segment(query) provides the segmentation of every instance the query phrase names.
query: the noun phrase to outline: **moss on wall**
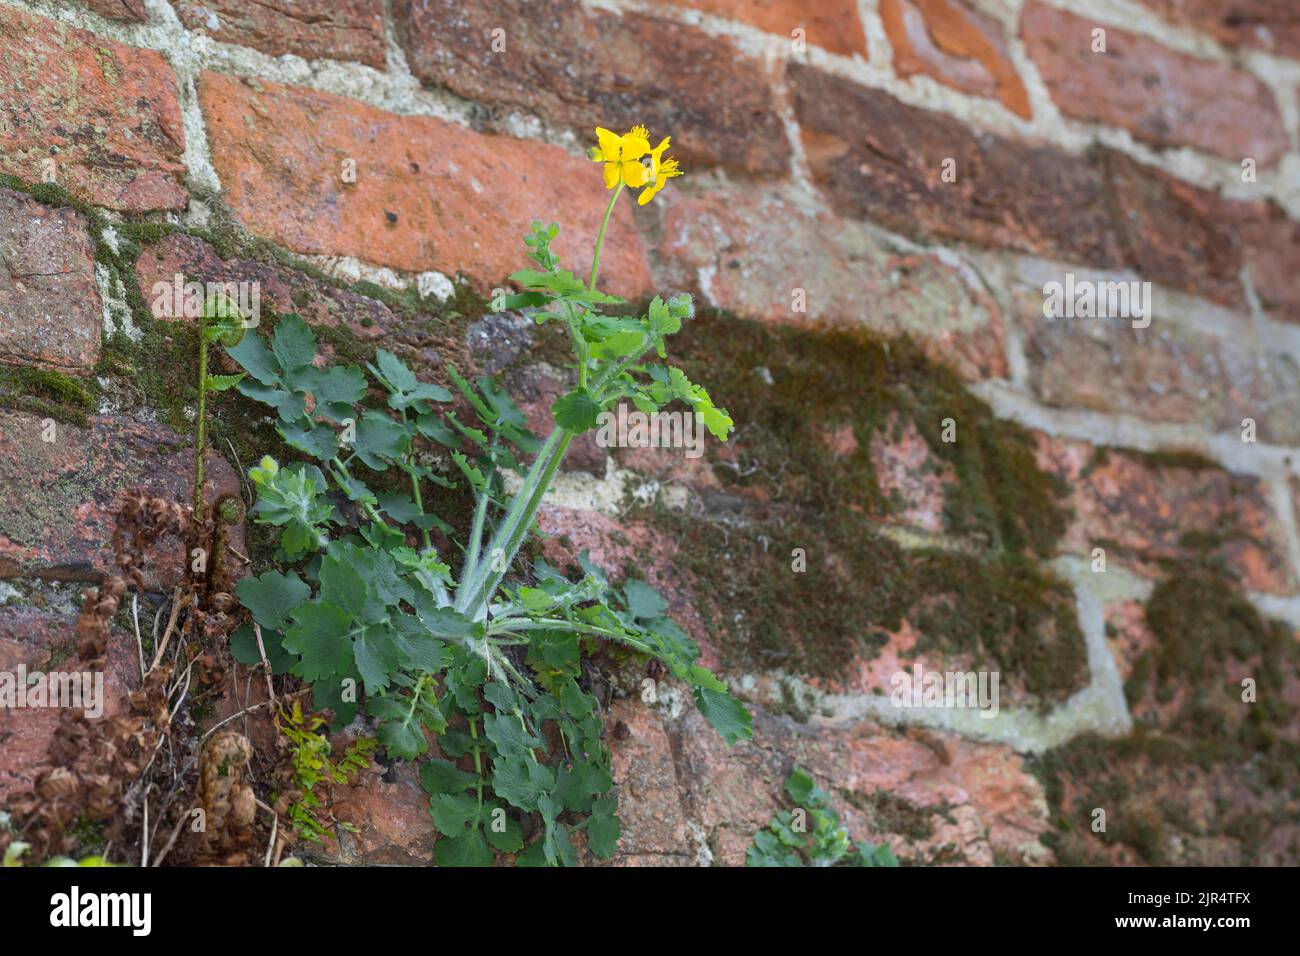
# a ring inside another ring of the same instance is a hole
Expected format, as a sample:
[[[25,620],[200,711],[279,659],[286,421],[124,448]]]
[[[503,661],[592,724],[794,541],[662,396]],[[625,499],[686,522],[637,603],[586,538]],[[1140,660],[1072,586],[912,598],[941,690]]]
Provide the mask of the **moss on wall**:
[[[1154,643],[1136,662],[1125,689],[1137,728],[1126,739],[1079,738],[1038,758],[1034,764],[1044,784],[1057,829],[1045,840],[1065,864],[1136,862],[1151,864],[1276,864],[1300,851],[1300,834],[1272,845],[1267,842],[1274,829],[1292,824],[1294,802],[1300,798],[1300,742],[1295,739],[1287,689],[1300,679],[1300,647],[1290,626],[1263,618],[1228,575],[1210,564],[1177,565],[1154,589],[1144,608]],[[1248,674],[1256,683],[1256,701],[1244,702],[1241,674]],[[1100,834],[1092,830],[1093,810],[1105,809],[1108,828]]]
[[[1000,419],[948,368],[932,361],[907,337],[885,340],[864,331],[801,329],[746,321],[715,311],[705,311],[673,341],[673,359],[694,378],[709,384],[710,391],[738,423],[737,439],[746,452],[738,467],[716,466],[718,479],[740,488],[759,489],[774,499],[829,516],[856,506],[872,514],[888,515],[895,507],[881,495],[869,450],[875,432],[911,422],[924,439],[935,462],[951,464],[957,480],[947,486],[945,516],[950,533],[975,537],[994,549],[1050,555],[1069,518],[1059,499],[1066,491],[1057,478],[1037,468],[1032,437],[1023,427]],[[848,455],[837,455],[824,436],[846,427],[851,428],[857,447]],[[955,423],[956,441],[944,441],[945,418]]]
[[[26,367],[0,367],[0,407],[29,412],[56,420],[84,426],[87,421],[87,412],[93,410],[98,389],[94,380],[82,381],[58,371]]]
[[[633,512],[677,543],[679,567],[689,575],[695,606],[728,670],[780,669],[832,680],[846,676],[854,659],[872,659],[906,618],[922,632],[916,652],[938,652],[995,671],[1045,709],[1087,683],[1086,655],[1070,588],[1038,566],[1038,556],[1050,554],[1067,521],[1056,480],[1036,467],[1032,435],[995,417],[949,370],[931,361],[908,339],[883,341],[867,333],[823,332],[769,326],[706,310],[674,340],[670,359],[707,387],[737,422],[736,453],[709,447],[723,493],[707,492],[705,521],[655,506]],[[886,534],[883,523],[897,507],[880,494],[868,448],[876,431],[902,428],[911,422],[937,461],[951,465],[955,480],[946,485],[946,520],[951,531],[973,543],[963,550],[906,550]],[[836,453],[824,436],[851,428],[856,447]],[[942,441],[944,418],[956,421],[957,442]],[[806,556],[807,572],[791,569],[796,548]]]

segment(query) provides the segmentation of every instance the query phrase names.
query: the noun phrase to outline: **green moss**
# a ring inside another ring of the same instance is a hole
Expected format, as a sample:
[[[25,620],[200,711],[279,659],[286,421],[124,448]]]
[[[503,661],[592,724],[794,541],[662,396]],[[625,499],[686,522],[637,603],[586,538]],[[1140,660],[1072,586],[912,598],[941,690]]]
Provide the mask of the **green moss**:
[[[92,382],[83,382],[57,371],[26,367],[0,368],[0,406],[29,412],[62,421],[84,426],[87,420],[87,412],[94,409],[97,386]]]
[[[981,668],[1001,672],[1003,679],[1023,682],[1024,689],[1036,697],[1042,710],[1061,701],[1087,682],[1087,658],[1071,588],[1018,554],[991,559],[957,553],[929,551],[914,556],[913,567],[918,580],[918,608],[909,617],[921,633],[916,645],[917,654],[936,649],[950,655],[971,654]]]
[[[922,437],[936,466],[950,465],[956,478],[946,486],[945,520],[951,533],[970,536],[998,549],[1048,555],[1064,530],[1068,516],[1060,501],[1065,490],[1059,480],[1037,468],[1032,436],[1020,426],[998,419],[949,368],[932,362],[908,337],[886,341],[861,331],[776,328],[707,311],[685,327],[673,344],[673,358],[694,378],[707,383],[716,401],[728,409],[738,424],[742,461],[716,465],[717,476],[731,487],[761,490],[772,498],[830,515],[850,505],[884,516],[896,507],[880,493],[870,454],[872,437],[892,423],[895,434],[909,422]],[[842,456],[833,450],[827,436],[849,429],[857,447]],[[955,441],[944,441],[947,419],[955,425]]]
[[[856,808],[871,815],[876,830],[883,833],[901,835],[912,841],[931,839],[934,834],[933,816],[946,816],[950,806],[922,807],[900,796],[881,790],[866,794],[842,788],[839,795]]]
[[[1293,825],[1295,800],[1300,799],[1300,744],[1293,738],[1294,719],[1286,704],[1286,684],[1300,674],[1300,654],[1290,626],[1263,618],[1241,592],[1234,580],[1208,562],[1171,566],[1170,575],[1156,585],[1146,605],[1146,620],[1153,637],[1151,649],[1136,660],[1124,690],[1137,725],[1133,734],[1122,740],[1082,737],[1034,761],[1054,816],[1068,822],[1050,842],[1062,863],[1108,862],[1107,849],[1117,849],[1144,863],[1248,863],[1258,861],[1267,829],[1251,821],[1262,820]],[[1236,673],[1249,673],[1256,682],[1256,701],[1244,702]],[[1107,833],[1092,834],[1090,814],[1095,806],[1107,810]],[[1236,843],[1229,852],[1206,837],[1226,836]],[[1205,810],[1208,795],[1217,795],[1210,815]],[[1230,852],[1228,858],[1196,855]]]
[[[1221,470],[1221,465],[1199,452],[1191,450],[1175,449],[1148,451],[1129,448],[1118,449],[1105,446],[1099,446],[1094,449],[1093,457],[1085,468],[1085,474],[1094,468],[1102,466],[1108,461],[1111,452],[1118,452],[1152,470],[1172,468],[1194,471]]]
[[[743,527],[702,522],[664,509],[646,509],[636,515],[655,524],[678,548],[677,566],[687,574],[698,597],[695,606],[729,670],[777,669],[829,679],[844,678],[855,659],[871,660],[906,618],[922,632],[913,654],[936,650],[971,662],[973,668],[999,671],[1008,685],[1023,689],[1042,709],[1060,701],[1087,683],[1086,653],[1069,587],[1018,555],[965,554],[927,550],[909,553],[879,533],[877,524],[848,510],[828,521],[814,515]],[[794,571],[795,549],[803,549],[807,571]]]
[[[677,546],[678,563],[693,579],[696,607],[728,669],[777,669],[824,678],[843,678],[855,659],[871,659],[907,618],[924,632],[918,651],[937,650],[995,671],[1045,707],[1080,688],[1086,680],[1086,656],[1070,588],[1036,568],[1036,558],[1051,552],[1067,521],[1056,480],[1037,469],[1031,435],[998,419],[948,370],[932,362],[909,340],[882,341],[866,334],[774,328],[706,311],[676,337],[671,360],[703,383],[738,423],[732,449],[713,449],[713,468],[726,493],[707,496],[716,521],[689,518],[662,508],[645,509],[644,517]],[[871,438],[881,431],[894,440],[910,422],[932,455],[931,469],[947,470],[947,528],[973,543],[969,551],[908,551],[884,534],[881,520],[899,507],[878,488],[870,452]],[[943,441],[943,419],[956,421],[957,441]],[[803,573],[791,566],[798,548],[807,562]],[[834,451],[829,434],[854,436]]]

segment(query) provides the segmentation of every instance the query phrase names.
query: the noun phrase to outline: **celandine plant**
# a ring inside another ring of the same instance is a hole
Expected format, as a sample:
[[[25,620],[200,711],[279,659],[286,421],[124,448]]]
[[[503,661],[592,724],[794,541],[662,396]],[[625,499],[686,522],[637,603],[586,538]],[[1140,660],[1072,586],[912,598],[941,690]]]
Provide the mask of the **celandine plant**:
[[[616,587],[582,555],[583,576],[574,582],[538,559],[528,575],[507,580],[572,438],[594,427],[600,411],[625,398],[647,413],[679,400],[699,414],[715,437],[726,440],[732,419],[680,370],[662,363],[666,341],[693,313],[689,295],[653,299],[643,316],[608,314],[624,301],[597,290],[599,258],[611,212],[624,187],[645,187],[638,200],[646,203],[679,170],[638,126],[622,137],[600,129],[597,159],[613,192],[596,240],[590,277],[586,284],[563,268],[551,248],[559,226],[534,222],[526,243],[533,266],[510,276],[525,292],[496,299],[493,308],[531,308],[537,322],[562,321],[572,336],[577,385],[552,405],[556,426],[543,442],[528,432],[522,412],[490,377],[468,381],[451,367],[448,376],[474,415],[466,422],[449,407],[452,391],[420,380],[401,360],[383,349],[367,368],[385,401],[372,401],[372,384],[358,366],[317,367],[313,333],[296,315],[282,318],[269,342],[252,334],[227,350],[247,373],[238,390],[276,410],[280,436],[315,462],[281,466],[269,456],[250,472],[257,489],[254,519],[279,528],[278,559],[296,569],[270,571],[240,582],[237,593],[256,623],[231,638],[236,658],[251,663],[262,660],[312,683],[316,707],[330,707],[344,724],[363,706],[390,754],[411,760],[425,754],[428,728],[445,758],[427,759],[420,769],[439,839],[435,859],[442,865],[487,865],[494,849],[517,854],[520,864],[573,864],[577,856],[571,833],[582,829],[594,855],[611,856],[620,832],[598,701],[582,687],[582,655],[592,641],[608,641],[655,658],[691,687],[699,710],[728,742],[751,736],[751,717],[713,674],[698,663],[698,647],[665,615],[667,604],[652,587],[635,580]],[[445,447],[476,502],[458,576],[431,544],[430,530],[453,531],[424,505],[427,485],[454,486],[422,463],[417,451],[423,441]],[[395,469],[404,476],[403,491],[373,492],[361,472],[386,473]],[[348,525],[330,494],[351,502],[360,518]]]

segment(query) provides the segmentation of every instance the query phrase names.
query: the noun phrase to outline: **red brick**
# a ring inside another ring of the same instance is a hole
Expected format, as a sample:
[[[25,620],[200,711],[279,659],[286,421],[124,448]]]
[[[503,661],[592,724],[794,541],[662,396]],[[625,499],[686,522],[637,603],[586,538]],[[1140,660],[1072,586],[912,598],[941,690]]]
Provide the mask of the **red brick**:
[[[767,32],[791,37],[795,29],[804,28],[806,41],[835,54],[868,56],[865,35],[854,0],[822,0],[814,5],[801,0],[668,0],[672,4],[697,10],[703,13],[747,23]]]
[[[157,319],[168,321],[178,316],[153,307],[159,300],[159,282],[173,287],[178,273],[184,282],[257,282],[262,318],[270,311],[279,313],[296,312],[311,324],[346,325],[359,338],[367,340],[386,335],[399,336],[399,321],[384,303],[331,285],[284,266],[248,259],[222,260],[208,243],[190,235],[175,233],[145,247],[136,262],[136,276],[141,295]]]
[[[30,181],[42,180],[44,159],[57,161],[57,182],[96,204],[119,210],[183,209],[187,201],[182,187],[184,136],[174,73],[160,54],[119,44],[82,30],[5,6],[0,7],[0,44],[8,53],[0,63],[0,171]]]
[[[99,361],[103,310],[94,269],[94,252],[85,217],[74,209],[52,209],[21,193],[0,188],[0,361],[32,363],[66,371],[87,370]]]
[[[1225,563],[1249,590],[1288,594],[1295,587],[1295,576],[1287,561],[1282,529],[1269,503],[1268,486],[1259,478],[1236,474],[1193,460],[1113,449],[1098,449],[1083,442],[1040,436],[1039,466],[1061,477],[1072,491],[1067,502],[1075,517],[1060,546],[1064,552],[1090,556],[1093,547],[1105,547],[1108,563],[1116,562],[1155,578],[1164,573],[1162,562],[1206,557]]]
[[[147,12],[145,8],[144,0],[80,0],[89,8],[107,19],[119,21],[135,22],[142,23],[147,21]]]
[[[789,806],[780,786],[792,765],[806,768],[826,791],[853,839],[888,843],[901,860],[924,865],[942,860],[970,865],[992,865],[998,858],[1024,864],[1050,859],[1038,838],[1049,826],[1042,787],[1022,758],[1006,745],[973,742],[951,734],[917,729],[887,728],[865,720],[847,728],[819,726],[816,733],[792,732],[789,720],[756,712],[753,741],[728,747],[692,708],[682,713],[678,759],[686,801],[715,848],[715,865],[741,866],[753,833],[767,825],[775,811]],[[911,810],[907,817],[925,822],[919,833],[887,810],[901,806]],[[884,794],[889,802],[876,802]]]
[[[948,530],[948,520],[945,514],[949,487],[957,483],[955,470],[950,463],[938,459],[912,421],[893,414],[887,426],[873,433],[869,450],[872,465],[882,497],[893,504],[889,521],[941,535]]]
[[[1068,116],[1126,128],[1137,138],[1161,147],[1190,146],[1234,160],[1252,156],[1262,169],[1275,165],[1289,144],[1273,95],[1260,79],[1241,69],[1185,54],[1106,22],[1074,15],[1032,0],[1021,15],[1021,35],[1057,106]],[[1106,29],[1106,52],[1092,52],[1092,31],[1099,27]]]
[[[215,164],[229,204],[249,229],[298,253],[353,256],[370,263],[410,271],[464,272],[488,289],[526,263],[522,238],[533,218],[558,221],[562,231],[555,247],[569,267],[582,274],[608,200],[596,165],[553,146],[476,132],[435,118],[397,115],[332,94],[206,72],[200,77],[199,92]],[[621,199],[607,235],[601,263],[606,286],[632,295],[649,287],[649,269],[642,241],[632,226],[631,198]],[[356,161],[356,183],[342,181],[343,162]]]
[[[1242,258],[1239,238],[1227,215],[1224,203],[1219,195],[1187,183],[1151,166],[1144,165],[1117,151],[1103,149],[1096,154],[1105,173],[1116,226],[1126,253],[1126,263],[1145,278],[1188,291],[1226,305],[1243,308],[1246,300],[1239,279]]]
[[[111,541],[115,512],[123,492],[135,486],[188,504],[192,500],[193,456],[190,440],[161,425],[137,423],[116,415],[93,416],[87,427],[55,422],[55,441],[42,441],[43,421],[39,415],[0,411],[0,486],[9,490],[0,502],[0,577],[24,574],[67,580],[94,580],[112,564]],[[225,460],[210,450],[205,458],[205,492],[209,502],[222,493],[241,493],[239,478]],[[165,542],[154,552],[161,581],[176,581],[184,558],[178,545],[169,551]],[[232,535],[232,545],[242,551],[242,527]]]
[[[1026,118],[1031,116],[1028,94],[1009,56],[1005,36],[996,21],[978,12],[963,0],[883,0],[880,10],[886,33],[892,46],[894,68],[899,76],[928,75],[942,83],[968,93],[1000,100],[1006,108]]]
[[[679,856],[682,863],[688,863],[692,854],[682,793],[679,787],[671,740],[656,709],[636,696],[613,702],[604,723],[611,731],[611,772],[617,785],[623,831],[619,843],[620,855],[638,856],[657,855]]]
[[[891,247],[868,227],[808,209],[806,204],[777,193],[735,189],[694,195],[678,192],[663,196],[664,211],[656,277],[658,287],[696,289],[710,303],[744,316],[770,322],[868,327],[890,335],[911,333],[935,359],[955,366],[968,379],[1004,376],[1007,372],[1001,312],[986,291],[969,275],[932,255],[905,253]],[[793,311],[795,289],[804,290],[806,312]]]
[[[1228,216],[1234,224],[1241,246],[1241,253],[1255,292],[1263,308],[1282,320],[1300,323],[1300,271],[1295,267],[1300,260],[1300,224],[1289,218],[1281,208],[1270,202],[1258,203],[1225,203]]]
[[[1122,251],[1106,209],[1104,176],[1093,161],[1049,145],[1023,142],[987,134],[978,135],[953,117],[907,105],[879,90],[869,89],[798,63],[789,70],[805,146],[815,179],[841,213],[872,219],[900,232],[927,237],[964,240],[1016,249],[1054,258],[1114,267],[1122,262]],[[946,158],[955,159],[956,182],[943,182],[943,165]]]
[[[1099,274],[1057,264],[1034,261],[998,263],[990,256],[979,264],[984,277],[1002,297],[1009,325],[1017,330],[1027,365],[1029,386],[1040,401],[1048,406],[1089,409],[1116,414],[1135,414],[1146,420],[1195,424],[1211,432],[1237,432],[1243,416],[1257,419],[1261,441],[1291,444],[1300,441],[1300,388],[1283,357],[1272,353],[1247,312],[1230,313],[1195,299],[1174,298],[1159,288],[1153,289],[1154,306],[1147,329],[1133,328],[1133,318],[1113,317],[1046,318],[1043,313],[1046,283],[1067,283],[1067,274],[1074,274],[1076,282],[1126,282],[1127,275]]]
[[[646,124],[655,140],[669,134],[689,174],[691,166],[720,165],[771,175],[787,172],[789,146],[784,128],[775,111],[768,76],[759,62],[741,54],[729,39],[710,37],[693,27],[630,12],[622,14],[588,8],[575,0],[503,0],[490,6],[458,0],[396,0],[394,12],[412,70],[423,83],[445,87],[478,103],[536,112],[594,142],[594,126],[623,130],[635,124]],[[504,30],[505,52],[493,52],[493,30]]]
[[[382,70],[386,67],[386,44],[382,0],[170,0],[187,28],[223,42],[252,47],[273,56],[292,54],[309,59],[320,58],[357,61]]]
[[[1292,0],[1138,0],[1171,22],[1206,32],[1225,45],[1251,47],[1300,58],[1300,21]]]

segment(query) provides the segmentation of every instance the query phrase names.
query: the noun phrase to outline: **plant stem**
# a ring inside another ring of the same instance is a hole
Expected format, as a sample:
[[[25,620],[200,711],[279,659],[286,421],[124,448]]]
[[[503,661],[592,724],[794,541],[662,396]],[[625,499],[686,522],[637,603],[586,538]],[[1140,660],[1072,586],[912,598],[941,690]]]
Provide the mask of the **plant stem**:
[[[478,742],[477,723],[475,719],[471,717],[466,719],[470,728],[472,740],[474,741],[473,747],[475,768],[477,779],[476,792],[479,814],[481,816],[482,803],[483,781],[481,758],[481,748]]]
[[[621,181],[613,194],[605,212],[595,243],[592,267],[588,287],[589,292],[595,291],[600,257],[603,245],[604,237],[615,203],[625,186]]]
[[[504,524],[492,542],[504,537],[504,543],[491,551],[501,551],[500,558],[494,561],[490,553],[479,562],[488,568],[483,583],[471,591],[471,606],[488,602],[495,589],[500,583],[518,551],[547,490],[574,436],[572,432],[557,426],[546,444],[560,437],[543,471],[535,481],[527,481],[511,508],[511,516],[516,516],[515,521],[503,537],[502,532],[508,528]],[[533,480],[533,472],[528,477]]]
[[[462,613],[477,605],[476,599],[485,579],[489,576],[493,553],[498,550],[496,543],[510,540],[523,515],[528,501],[532,499],[532,489],[541,482],[550,480],[544,477],[554,455],[564,429],[557,427],[548,438],[531,466],[519,495],[515,497],[506,515],[489,544],[487,553],[480,556],[477,562],[465,565],[457,592],[456,609]],[[529,512],[525,521],[530,521],[533,514]],[[507,552],[509,558],[513,559],[513,552]]]
[[[489,550],[475,562],[467,562],[457,594],[456,609],[463,613],[489,603],[493,592],[505,576],[506,570],[497,571],[496,567],[508,569],[519,549],[536,512],[575,434],[558,425],[550,435],[531,467],[522,487],[489,545]],[[614,206],[624,187],[620,181],[607,206],[595,242],[588,291],[594,291],[599,272],[599,263],[605,235]],[[587,358],[586,345],[578,336],[579,384],[585,386],[587,374]],[[494,560],[493,552],[500,552],[500,557]]]
[[[196,529],[202,525],[203,515],[204,456],[206,441],[207,354],[208,346],[206,323],[207,311],[206,303],[197,320],[199,341],[198,346],[198,396],[195,435],[195,454],[193,504],[193,519]]]
[[[418,477],[416,471],[412,466],[411,460],[415,454],[413,446],[403,462],[403,468],[406,472],[410,480],[414,502],[421,515],[424,514],[421,494]],[[421,528],[422,540],[425,550],[430,550],[432,546],[428,529]],[[407,424],[407,411],[402,408],[401,413],[403,425]]]

